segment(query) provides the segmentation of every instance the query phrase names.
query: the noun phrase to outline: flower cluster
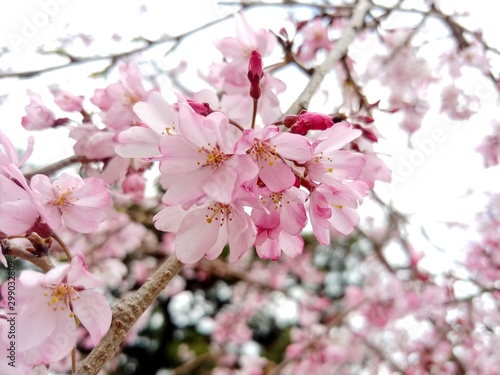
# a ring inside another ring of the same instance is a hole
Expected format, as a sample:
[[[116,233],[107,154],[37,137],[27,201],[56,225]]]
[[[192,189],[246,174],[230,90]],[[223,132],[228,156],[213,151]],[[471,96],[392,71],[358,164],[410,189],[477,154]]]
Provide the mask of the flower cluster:
[[[348,122],[325,122],[325,115],[313,114],[309,117],[310,129],[326,129],[309,135],[304,121],[301,126],[301,134],[293,133],[272,124],[258,128],[241,126],[221,112],[212,110],[199,113],[196,108],[209,108],[181,98],[176,105],[169,105],[158,93],[152,93],[146,103],[138,103],[135,108],[138,115],[149,128],[135,127],[121,133],[119,139],[122,144],[115,149],[120,155],[131,157],[154,157],[160,161],[161,179],[166,190],[163,200],[165,207],[154,217],[155,225],[160,230],[176,233],[176,255],[184,263],[195,263],[204,256],[210,259],[218,257],[227,242],[230,247],[229,261],[236,262],[251,246],[256,246],[258,255],[262,258],[277,259],[282,251],[291,256],[299,254],[304,246],[301,234],[307,223],[308,211],[313,231],[320,243],[329,244],[331,228],[348,235],[360,220],[355,210],[368,191],[368,185],[359,178],[366,161],[364,155],[345,147],[363,133]]]

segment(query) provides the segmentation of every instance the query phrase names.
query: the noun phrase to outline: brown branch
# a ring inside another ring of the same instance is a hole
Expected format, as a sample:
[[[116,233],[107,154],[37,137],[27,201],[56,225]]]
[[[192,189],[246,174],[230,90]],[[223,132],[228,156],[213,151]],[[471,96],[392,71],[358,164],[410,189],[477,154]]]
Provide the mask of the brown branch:
[[[143,46],[124,52],[102,56],[84,57],[80,57],[74,56],[64,51],[58,50],[51,53],[60,55],[68,60],[66,63],[60,65],[48,67],[49,68],[20,72],[13,72],[0,74],[0,79],[9,78],[30,78],[54,71],[85,63],[110,60],[109,65],[102,71],[107,71],[119,61],[130,56],[141,53],[160,45],[167,43],[174,43],[173,46],[164,54],[167,55],[176,49],[182,40],[194,34],[228,19],[233,17],[233,13],[228,15],[206,23],[198,27],[176,36],[168,36],[152,41],[145,38],[140,38],[141,41],[145,43]]]
[[[94,160],[81,156],[73,156],[66,158],[44,167],[34,171],[23,174],[29,181],[32,177],[37,174],[41,174],[49,176],[64,168],[77,163],[89,163],[94,162],[99,160]]]
[[[172,254],[158,269],[134,294],[117,304],[113,309],[113,317],[110,329],[98,345],[80,365],[75,375],[96,375],[123,341],[129,331],[143,313],[153,302],[159,294],[182,268],[183,264]]]
[[[190,374],[195,370],[210,360],[213,359],[212,355],[208,353],[204,353],[190,360],[174,369],[172,372],[173,375],[177,375]]]
[[[23,259],[35,265],[41,269],[45,274],[49,271],[54,268],[54,266],[49,256],[45,255],[38,256],[31,252],[20,247],[21,246],[14,245],[10,242],[6,240],[0,240],[1,250],[5,255],[9,255],[16,258]]]

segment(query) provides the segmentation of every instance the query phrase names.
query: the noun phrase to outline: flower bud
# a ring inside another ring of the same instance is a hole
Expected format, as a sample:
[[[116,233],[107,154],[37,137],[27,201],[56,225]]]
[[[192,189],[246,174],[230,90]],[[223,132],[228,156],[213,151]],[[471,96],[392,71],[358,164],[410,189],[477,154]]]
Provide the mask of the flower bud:
[[[256,51],[252,51],[250,58],[248,71],[247,75],[251,85],[250,90],[250,95],[254,100],[258,100],[261,94],[260,85],[260,81],[264,75],[261,55]]]
[[[325,130],[333,126],[333,122],[331,117],[323,114],[312,112],[308,112],[303,110],[299,114],[296,122],[291,128],[290,132],[296,134],[305,135],[310,130]]]
[[[204,103],[192,100],[187,100],[188,103],[195,112],[201,115],[206,116],[213,112],[214,112],[210,107],[208,103]]]

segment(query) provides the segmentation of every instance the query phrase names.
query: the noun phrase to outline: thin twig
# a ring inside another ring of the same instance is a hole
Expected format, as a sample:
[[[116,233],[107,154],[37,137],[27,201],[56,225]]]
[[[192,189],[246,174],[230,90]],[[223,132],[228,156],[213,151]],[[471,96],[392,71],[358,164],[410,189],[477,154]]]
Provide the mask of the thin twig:
[[[370,0],[359,0],[350,22],[343,31],[342,35],[336,42],[334,46],[325,60],[322,64],[315,68],[313,73],[309,82],[297,99],[286,112],[286,115],[296,115],[303,109],[307,109],[312,98],[319,88],[326,75],[339,60],[346,54],[348,47],[363,24],[365,17],[371,6]]]

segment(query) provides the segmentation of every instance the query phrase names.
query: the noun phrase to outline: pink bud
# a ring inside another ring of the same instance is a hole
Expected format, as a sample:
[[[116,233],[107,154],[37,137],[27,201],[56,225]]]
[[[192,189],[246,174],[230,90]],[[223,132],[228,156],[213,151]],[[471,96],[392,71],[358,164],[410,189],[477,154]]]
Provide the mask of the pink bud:
[[[283,123],[283,125],[288,128],[289,128],[294,125],[297,121],[298,120],[298,116],[294,115],[288,115],[284,118]]]
[[[324,130],[329,128],[333,126],[333,122],[331,117],[323,114],[311,112],[302,111],[298,116],[297,122],[292,126],[290,131],[293,133],[304,135],[310,130]]]
[[[247,75],[251,85],[250,91],[250,95],[254,100],[258,100],[261,94],[260,85],[260,81],[264,75],[261,55],[256,51],[252,51],[250,58],[248,71]]]
[[[210,107],[208,103],[204,103],[192,100],[187,100],[188,104],[193,108],[195,112],[201,115],[206,116],[213,112],[214,112]]]
[[[353,124],[353,127],[362,131],[362,136],[372,142],[378,142],[378,138],[377,136],[372,130],[365,128],[358,124]]]

